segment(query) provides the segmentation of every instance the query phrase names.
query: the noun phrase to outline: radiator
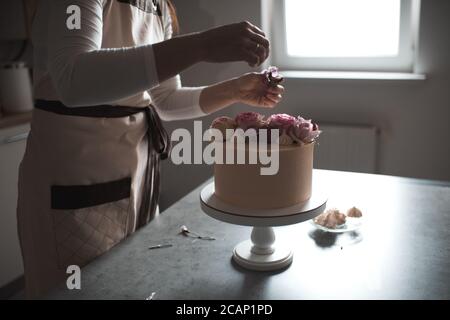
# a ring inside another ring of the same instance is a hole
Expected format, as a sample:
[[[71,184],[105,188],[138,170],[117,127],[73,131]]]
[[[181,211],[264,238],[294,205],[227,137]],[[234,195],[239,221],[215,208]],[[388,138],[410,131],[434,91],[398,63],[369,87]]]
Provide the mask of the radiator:
[[[315,151],[314,168],[357,172],[376,173],[377,169],[377,159],[378,131],[376,127],[370,126],[338,125],[330,124],[322,124],[319,128],[323,131],[318,141]]]

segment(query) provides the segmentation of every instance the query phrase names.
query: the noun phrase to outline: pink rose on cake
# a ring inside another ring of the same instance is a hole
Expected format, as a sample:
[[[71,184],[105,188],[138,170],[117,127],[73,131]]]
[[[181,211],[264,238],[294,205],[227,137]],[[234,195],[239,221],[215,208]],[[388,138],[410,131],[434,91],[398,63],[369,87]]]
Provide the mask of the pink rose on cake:
[[[278,140],[278,144],[286,146],[286,145],[290,145],[294,144],[294,140],[290,137],[291,136],[285,133],[283,133],[279,136]]]
[[[265,119],[264,121],[264,116],[258,113],[254,112],[242,112],[244,113],[240,113],[236,116],[235,121],[238,127],[244,130],[251,129],[249,128],[257,129],[265,127],[266,123]]]
[[[225,116],[222,116],[215,119],[214,120],[211,125],[211,128],[215,128],[219,129],[223,127],[229,128],[231,129],[235,129],[237,125],[236,124],[235,120],[229,117]]]
[[[268,119],[268,124],[269,128],[274,129],[278,129],[281,131],[286,131],[291,127],[295,126],[297,122],[296,118],[290,115],[286,114],[277,114],[270,116]],[[282,132],[279,133],[282,134]]]
[[[234,130],[236,129],[237,125],[234,119],[231,118],[226,116],[222,116],[217,118],[212,122],[210,128],[220,130],[224,139],[225,140],[226,140],[230,139],[233,134]]]
[[[296,118],[290,115],[286,114],[274,114],[268,118],[267,123],[268,121],[269,137],[270,135],[270,131],[274,129],[278,129],[279,131],[278,143],[281,145],[291,145],[295,142],[288,133],[291,127],[295,126],[296,122]]]
[[[285,145],[311,143],[317,139],[321,133],[319,126],[310,120],[306,120],[299,116],[297,118],[288,114],[276,114],[269,116],[266,120],[263,115],[255,112],[244,112],[238,114],[234,119],[225,116],[217,118],[212,123],[211,128],[217,129],[221,131],[226,141],[231,138],[233,132],[229,130],[227,134],[227,129],[235,130],[235,129],[239,128],[245,131],[249,129],[257,129],[257,136],[261,134],[258,129],[267,129],[268,139],[267,140],[270,144],[271,130],[275,129],[279,129],[278,143],[281,145]]]
[[[317,139],[321,132],[319,129],[318,125],[314,123],[310,120],[306,120],[299,116],[295,125],[289,128],[289,135],[292,139],[298,143],[311,143]]]

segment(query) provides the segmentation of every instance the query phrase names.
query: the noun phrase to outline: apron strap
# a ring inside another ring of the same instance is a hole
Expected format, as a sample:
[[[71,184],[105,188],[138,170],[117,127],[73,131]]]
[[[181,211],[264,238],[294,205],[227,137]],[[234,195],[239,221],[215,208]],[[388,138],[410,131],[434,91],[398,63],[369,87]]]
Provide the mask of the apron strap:
[[[36,100],[34,105],[36,109],[39,109],[45,111],[50,112],[61,115],[74,116],[84,117],[101,118],[117,118],[124,117],[143,112],[145,108],[121,106],[102,105],[79,107],[68,107],[61,102],[57,101],[41,100]]]
[[[160,160],[165,160],[170,156],[171,142],[168,134],[163,126],[160,118],[152,105],[149,105],[145,110],[148,123],[148,129],[147,133],[148,141],[148,155],[145,179],[144,195],[143,196],[140,214],[138,218],[136,229],[146,225],[155,215],[159,201],[161,184],[160,181]]]
[[[149,105],[145,110],[147,119],[149,126],[148,125],[151,134],[153,145],[156,151],[160,156],[161,160],[165,160],[169,157],[171,148],[171,143],[170,138],[167,132],[163,126],[160,118],[158,114],[152,105]]]

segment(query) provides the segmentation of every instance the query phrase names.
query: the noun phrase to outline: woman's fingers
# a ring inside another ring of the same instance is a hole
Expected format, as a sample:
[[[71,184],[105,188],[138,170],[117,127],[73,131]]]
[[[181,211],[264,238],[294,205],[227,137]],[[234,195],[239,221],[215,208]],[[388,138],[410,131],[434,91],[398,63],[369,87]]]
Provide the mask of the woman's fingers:
[[[282,100],[282,96],[279,94],[275,94],[267,93],[265,97],[276,103],[278,103]]]
[[[265,36],[264,32],[258,27],[252,23],[248,21],[246,21],[242,22],[242,23],[245,28],[248,28],[256,32],[261,34],[261,35]]]
[[[269,55],[270,45],[269,41],[261,30],[251,24],[246,22],[244,23],[245,27],[242,40],[244,45],[247,49],[255,51],[260,58],[260,63],[266,60]]]
[[[251,27],[250,27],[252,31],[256,33],[262,35],[260,36],[266,37],[265,33],[258,27],[252,24],[251,23]]]
[[[253,42],[255,42],[262,56],[262,61],[264,61],[268,58],[270,51],[270,43],[268,39],[266,38],[265,34],[262,30],[255,26],[251,24],[250,24],[248,36]]]
[[[265,77],[264,73],[254,72],[247,73],[238,78],[236,82],[239,94],[240,101],[252,106],[261,107],[274,108],[282,99],[282,95],[284,92],[284,88],[280,85],[273,87],[268,87],[264,81]],[[255,58],[254,53],[248,52],[249,57],[247,58],[253,63]]]
[[[268,39],[261,35],[256,33],[251,30],[248,30],[246,36],[247,38],[251,40],[257,45],[261,46],[267,50],[269,49],[270,43]]]
[[[258,56],[260,56],[261,62],[263,62],[268,58],[269,54],[269,49],[264,48],[262,47],[258,47],[257,52]]]
[[[257,56],[259,61],[257,65],[259,66],[261,63],[265,61],[268,55],[268,53],[267,49],[251,40],[247,39],[243,41],[243,47],[246,52],[251,52]]]
[[[248,49],[244,49],[243,52],[243,60],[245,61],[252,67],[258,66],[262,62],[260,57],[254,52]]]
[[[278,85],[274,87],[269,87],[267,90],[267,92],[274,94],[283,94],[285,90],[283,86],[279,85]]]
[[[251,66],[255,66],[259,65],[268,58],[270,49],[269,41],[262,30],[249,22],[241,22],[222,26],[199,33],[198,39],[200,39],[199,43],[202,48],[201,52],[205,52],[205,56],[201,58],[205,61],[212,62],[244,61],[248,62]],[[252,51],[255,54],[250,54],[246,51]],[[259,58],[255,59],[254,55]]]
[[[265,37],[265,33],[258,27],[252,23],[248,21],[244,21],[240,23],[241,27],[245,29],[249,29]]]
[[[272,108],[276,106],[277,102],[274,101],[266,97],[265,96],[262,100],[262,106],[265,107]]]

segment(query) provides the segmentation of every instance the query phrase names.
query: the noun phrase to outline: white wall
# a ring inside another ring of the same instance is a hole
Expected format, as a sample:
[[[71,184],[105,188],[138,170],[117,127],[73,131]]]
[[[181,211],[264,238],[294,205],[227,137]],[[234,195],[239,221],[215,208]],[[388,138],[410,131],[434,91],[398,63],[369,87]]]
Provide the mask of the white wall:
[[[448,35],[450,28],[450,0],[423,0],[422,4],[418,67],[419,71],[427,74],[427,81],[371,81],[287,79],[285,83],[286,90],[285,99],[275,111],[303,115],[322,122],[369,124],[379,127],[381,131],[379,151],[379,158],[377,162],[378,172],[383,174],[432,179],[450,180],[450,100],[450,43]],[[183,32],[196,31],[223,24],[244,20],[260,24],[260,0],[188,0],[175,0]],[[211,169],[204,166],[182,166],[178,167],[165,163],[163,174],[163,196],[162,207],[170,203],[200,183],[211,175]],[[201,64],[183,73],[184,83],[190,85],[206,84],[240,74],[249,70],[242,64],[225,64],[221,65]],[[183,126],[190,127],[192,122],[183,121],[168,124],[170,128]],[[234,108],[225,113],[235,114],[240,109]]]

